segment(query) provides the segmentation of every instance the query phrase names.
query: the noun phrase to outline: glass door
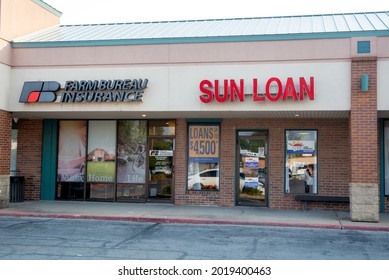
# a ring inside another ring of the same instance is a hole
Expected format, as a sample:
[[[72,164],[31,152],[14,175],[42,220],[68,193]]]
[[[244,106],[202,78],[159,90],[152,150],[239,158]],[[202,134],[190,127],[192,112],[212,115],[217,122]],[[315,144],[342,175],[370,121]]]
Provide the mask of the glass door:
[[[245,206],[268,206],[268,176],[267,167],[268,163],[267,154],[268,132],[260,130],[246,130],[244,131],[238,131],[237,136],[237,174],[239,174],[236,185],[237,200],[235,204]]]
[[[149,173],[148,196],[148,201],[153,202],[164,202],[171,203],[173,186],[173,164],[174,138],[163,138],[153,137],[149,139]]]

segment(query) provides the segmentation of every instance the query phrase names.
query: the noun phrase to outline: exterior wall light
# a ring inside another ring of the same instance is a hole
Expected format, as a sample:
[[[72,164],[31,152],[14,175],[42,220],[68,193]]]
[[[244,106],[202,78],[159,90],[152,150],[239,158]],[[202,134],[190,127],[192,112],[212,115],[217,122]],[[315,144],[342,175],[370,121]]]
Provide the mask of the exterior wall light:
[[[361,78],[361,89],[363,92],[368,91],[369,86],[368,75],[362,75]]]

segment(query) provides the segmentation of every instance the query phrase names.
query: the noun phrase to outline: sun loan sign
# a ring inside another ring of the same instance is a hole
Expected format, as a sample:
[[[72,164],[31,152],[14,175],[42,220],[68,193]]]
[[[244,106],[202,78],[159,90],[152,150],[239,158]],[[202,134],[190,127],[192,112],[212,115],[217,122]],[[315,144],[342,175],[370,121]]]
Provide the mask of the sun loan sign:
[[[271,77],[265,82],[267,83],[260,84],[259,80],[255,78],[248,81],[242,78],[238,81],[230,79],[218,80],[201,80],[199,87],[201,94],[199,98],[204,103],[209,103],[215,101],[219,103],[232,102],[245,102],[245,95],[252,95],[252,101],[257,102],[264,102],[267,100],[273,102],[290,100],[297,101],[303,101],[306,97],[310,100],[314,100],[314,77],[310,77],[308,83],[305,78],[300,77],[297,83],[293,78],[289,77],[284,81],[276,77]],[[259,89],[264,87],[264,91]]]

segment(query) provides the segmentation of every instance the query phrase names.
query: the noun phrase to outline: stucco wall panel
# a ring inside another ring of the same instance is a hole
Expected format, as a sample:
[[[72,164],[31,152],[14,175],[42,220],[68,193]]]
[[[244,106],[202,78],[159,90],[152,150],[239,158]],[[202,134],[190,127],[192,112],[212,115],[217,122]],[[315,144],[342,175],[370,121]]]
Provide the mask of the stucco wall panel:
[[[378,57],[383,58],[389,58],[389,37],[378,37],[377,40],[378,43],[377,46]]]
[[[350,39],[334,39],[330,40],[311,40],[244,42],[228,43],[175,44],[167,45],[138,45],[116,46],[72,47],[50,48],[17,48],[13,49],[13,66],[18,67],[51,66],[103,65],[109,65],[116,64],[120,65],[129,64],[172,63],[196,63],[255,62],[262,61],[267,62],[271,61],[326,60],[331,60],[346,59],[350,58]]]
[[[8,66],[0,63],[0,110],[3,110],[8,111],[8,103],[10,94],[11,72],[11,67]]]
[[[0,63],[6,64],[7,65],[11,65],[11,47],[9,43],[7,41],[0,39]]]
[[[378,111],[388,111],[389,109],[389,81],[388,77],[389,69],[389,60],[379,60],[377,63],[377,107]]]
[[[98,47],[73,47],[51,48],[17,48],[13,49],[13,66],[18,67],[32,67],[49,66],[53,67],[58,66],[69,66],[92,65],[96,66],[101,65],[114,65],[137,64],[150,64],[169,63],[169,45],[137,45],[135,46],[116,46],[106,47],[102,46]]]
[[[57,24],[59,24],[59,16],[58,16],[43,8],[39,5],[30,0],[1,0],[0,36],[7,40],[11,40],[17,37]]]
[[[317,59],[321,60],[326,59],[342,59],[350,57],[350,39],[333,39],[331,40],[306,40],[284,41],[239,42],[237,43],[217,43],[199,44],[171,45],[171,62],[223,62],[260,61],[279,61],[308,60]]]

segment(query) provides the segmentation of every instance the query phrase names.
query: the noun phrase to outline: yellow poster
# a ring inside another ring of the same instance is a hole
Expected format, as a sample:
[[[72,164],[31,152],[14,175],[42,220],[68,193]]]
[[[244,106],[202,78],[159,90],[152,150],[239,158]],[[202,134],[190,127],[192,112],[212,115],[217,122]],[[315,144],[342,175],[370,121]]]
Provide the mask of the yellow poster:
[[[219,125],[189,125],[189,158],[193,159],[197,159],[197,161],[206,162],[215,162],[215,159],[219,159]]]

